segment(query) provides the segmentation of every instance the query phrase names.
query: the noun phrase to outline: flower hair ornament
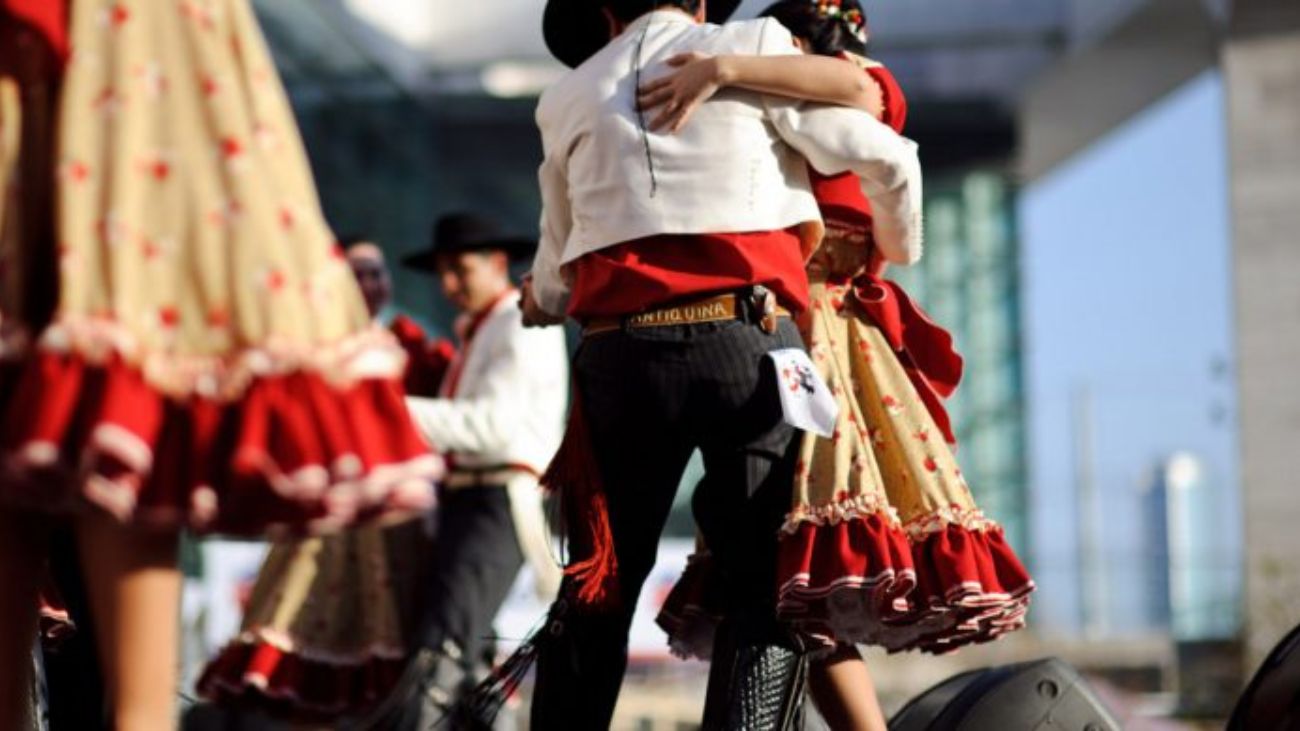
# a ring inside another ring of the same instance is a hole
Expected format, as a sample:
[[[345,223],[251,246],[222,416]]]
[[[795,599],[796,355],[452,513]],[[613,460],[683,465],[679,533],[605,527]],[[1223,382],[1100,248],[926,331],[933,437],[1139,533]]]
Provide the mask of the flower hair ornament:
[[[823,17],[837,20],[843,24],[855,38],[865,45],[868,37],[868,30],[865,16],[858,7],[845,8],[842,0],[812,0],[818,14]]]

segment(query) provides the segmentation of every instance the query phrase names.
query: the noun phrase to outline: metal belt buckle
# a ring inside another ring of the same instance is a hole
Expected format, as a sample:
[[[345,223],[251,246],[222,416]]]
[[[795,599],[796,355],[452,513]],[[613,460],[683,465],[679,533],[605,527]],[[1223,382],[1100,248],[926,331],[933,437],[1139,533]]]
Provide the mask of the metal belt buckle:
[[[766,287],[759,285],[752,288],[752,301],[755,311],[759,314],[758,325],[765,334],[774,334],[777,328],[776,299],[773,293]]]

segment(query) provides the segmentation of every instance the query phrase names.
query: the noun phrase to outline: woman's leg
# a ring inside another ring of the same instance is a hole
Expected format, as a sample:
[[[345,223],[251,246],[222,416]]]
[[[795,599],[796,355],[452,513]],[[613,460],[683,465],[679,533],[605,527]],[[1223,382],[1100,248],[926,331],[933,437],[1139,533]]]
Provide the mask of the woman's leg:
[[[178,669],[179,605],[181,578],[177,565],[177,533],[148,532],[127,527],[103,515],[90,515],[79,519],[79,547],[99,645],[100,660],[115,731],[151,731],[175,727],[175,703]]]
[[[37,633],[39,583],[45,563],[45,527],[42,521],[28,514],[0,511],[0,630],[0,728],[27,728],[30,723],[28,717],[32,704],[32,652]]]
[[[840,645],[830,655],[811,664],[809,676],[809,690],[818,708],[830,728],[857,731],[886,731],[886,723],[871,676],[864,661],[856,647],[849,645]]]

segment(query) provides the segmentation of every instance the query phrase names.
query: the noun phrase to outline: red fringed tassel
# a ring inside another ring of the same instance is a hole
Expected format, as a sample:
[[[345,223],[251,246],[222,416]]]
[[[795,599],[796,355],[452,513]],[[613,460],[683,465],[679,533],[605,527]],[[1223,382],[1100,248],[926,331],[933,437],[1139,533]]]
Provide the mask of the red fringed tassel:
[[[585,609],[612,610],[618,606],[617,559],[615,554],[607,501],[581,403],[576,388],[564,439],[541,480],[544,487],[560,496],[570,551],[582,559],[570,562],[564,571],[575,583],[575,601]]]
[[[617,561],[614,550],[607,501],[576,386],[563,442],[540,480],[544,488],[559,496],[565,523],[564,530],[571,555],[584,556],[566,566],[565,574],[573,580],[574,592],[569,597],[575,610],[604,612],[617,609],[620,603],[617,579]],[[563,603],[556,602],[542,625],[533,631],[511,656],[473,690],[459,701],[460,710],[454,717],[474,719],[483,729],[491,726],[501,707],[516,690],[537,658],[540,644],[550,640],[552,623],[562,622],[566,610]]]
[[[585,504],[579,506],[579,525],[591,542],[591,550],[588,558],[570,563],[565,570],[565,574],[574,578],[577,602],[582,606],[594,609],[613,609],[618,606],[619,598],[617,579],[617,560],[613,547],[612,535],[605,496],[596,492],[588,498]]]

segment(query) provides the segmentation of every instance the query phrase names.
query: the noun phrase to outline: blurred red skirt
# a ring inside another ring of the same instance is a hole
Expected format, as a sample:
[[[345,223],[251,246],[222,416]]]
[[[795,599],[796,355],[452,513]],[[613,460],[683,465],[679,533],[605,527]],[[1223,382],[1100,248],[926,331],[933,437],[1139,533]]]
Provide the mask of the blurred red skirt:
[[[246,535],[320,531],[429,509],[442,462],[421,443],[406,412],[400,389],[406,358],[395,338],[370,322],[349,269],[325,223],[291,109],[247,0],[70,4],[6,0],[0,7],[0,273],[0,501],[26,509],[61,510],[92,506],[133,525]]]

